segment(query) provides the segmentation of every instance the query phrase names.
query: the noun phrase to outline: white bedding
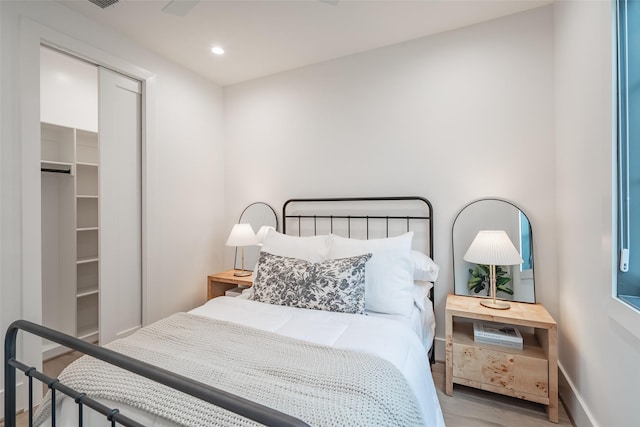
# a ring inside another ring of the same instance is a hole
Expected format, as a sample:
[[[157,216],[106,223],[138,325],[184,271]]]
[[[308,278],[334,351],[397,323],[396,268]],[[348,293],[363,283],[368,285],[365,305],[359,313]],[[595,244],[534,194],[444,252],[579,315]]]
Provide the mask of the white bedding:
[[[372,312],[367,312],[367,315],[387,318],[402,322],[415,332],[422,342],[427,352],[432,347],[435,336],[435,318],[432,303],[428,295],[433,283],[429,282],[414,282],[413,293],[413,297],[414,304],[409,316],[384,314]]]
[[[426,349],[422,342],[423,336],[419,335],[411,325],[416,323],[415,315],[413,320],[374,315],[366,316],[295,308],[265,304],[241,298],[218,297],[191,311],[190,313],[240,324],[319,344],[374,354],[393,363],[404,375],[417,398],[426,426],[441,427],[444,423],[432,377]],[[104,402],[147,425],[156,427],[171,425],[168,421],[116,403]],[[59,415],[60,425],[73,425],[77,423],[77,407],[71,399],[66,399]],[[102,425],[105,419],[89,410],[84,412],[91,414],[87,425]],[[229,361],[230,370],[233,366],[233,361]],[[419,311],[417,315],[421,316],[423,312]]]
[[[421,281],[414,281],[413,292],[413,306],[408,316],[403,315],[379,313],[366,311],[366,315],[391,319],[401,322],[414,331],[421,340],[427,351],[432,347],[435,336],[435,330],[436,326],[432,303],[429,297],[429,291],[433,288],[433,283]],[[244,299],[251,299],[253,292],[253,288],[245,288],[237,298]]]

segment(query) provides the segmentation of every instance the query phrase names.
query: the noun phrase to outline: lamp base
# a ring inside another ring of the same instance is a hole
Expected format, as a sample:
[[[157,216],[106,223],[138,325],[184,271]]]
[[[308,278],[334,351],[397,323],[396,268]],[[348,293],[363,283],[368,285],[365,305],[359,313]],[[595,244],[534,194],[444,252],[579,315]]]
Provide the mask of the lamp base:
[[[236,277],[247,277],[251,275],[253,273],[249,271],[238,271],[234,273],[235,278]]]
[[[481,303],[480,304],[485,307],[494,309],[505,310],[510,308],[510,304],[506,302],[502,301],[484,300],[479,302]]]

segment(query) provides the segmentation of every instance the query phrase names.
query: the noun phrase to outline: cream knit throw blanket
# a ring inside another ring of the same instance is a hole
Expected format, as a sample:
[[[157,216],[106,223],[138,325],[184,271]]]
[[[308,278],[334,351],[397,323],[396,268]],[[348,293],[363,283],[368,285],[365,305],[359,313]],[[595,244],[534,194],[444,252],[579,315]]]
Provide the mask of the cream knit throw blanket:
[[[112,342],[106,347],[273,408],[301,419],[313,426],[409,426],[424,425],[414,396],[401,372],[389,362],[375,356],[318,345],[239,325],[179,312],[144,328],[129,337]],[[258,424],[228,411],[90,357],[84,356],[69,366],[59,377],[61,382],[92,397],[113,400],[156,414],[183,426],[253,426]],[[50,400],[47,396],[37,415],[37,426],[51,414]]]

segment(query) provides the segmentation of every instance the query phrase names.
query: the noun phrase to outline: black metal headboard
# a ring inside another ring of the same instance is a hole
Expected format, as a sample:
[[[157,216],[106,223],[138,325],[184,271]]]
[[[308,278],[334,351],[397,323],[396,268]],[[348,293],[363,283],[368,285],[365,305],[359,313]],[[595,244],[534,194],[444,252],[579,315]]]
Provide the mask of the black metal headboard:
[[[368,238],[389,237],[413,230],[416,235],[416,249],[420,249],[433,259],[433,207],[427,199],[417,196],[407,196],[405,197],[319,198],[289,199],[283,206],[283,233],[299,235],[337,234],[346,237]]]
[[[431,203],[425,198],[417,196],[400,196],[398,197],[369,197],[298,199],[290,199],[283,204],[283,233],[301,236],[308,235],[331,234],[365,239],[396,236],[414,230],[413,248],[422,252],[433,258],[433,209]],[[429,354],[432,364],[434,361],[434,349],[433,344]],[[429,297],[434,306],[434,292],[432,287]]]

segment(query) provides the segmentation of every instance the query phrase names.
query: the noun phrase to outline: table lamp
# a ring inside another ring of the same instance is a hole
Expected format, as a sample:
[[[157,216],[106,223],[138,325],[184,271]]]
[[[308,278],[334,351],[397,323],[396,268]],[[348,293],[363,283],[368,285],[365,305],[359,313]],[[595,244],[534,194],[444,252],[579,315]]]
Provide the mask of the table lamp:
[[[510,309],[510,303],[503,301],[496,301],[496,265],[519,265],[524,261],[504,230],[482,230],[477,234],[463,258],[466,262],[489,265],[490,269],[490,293],[493,300],[484,300],[479,303],[486,307],[496,309]]]
[[[258,241],[254,232],[250,224],[246,223],[234,224],[225,246],[232,246],[241,247],[242,259],[242,271],[233,273],[235,277],[244,277],[249,276],[253,273],[250,271],[245,271],[244,264],[244,247],[247,246],[256,245]]]

